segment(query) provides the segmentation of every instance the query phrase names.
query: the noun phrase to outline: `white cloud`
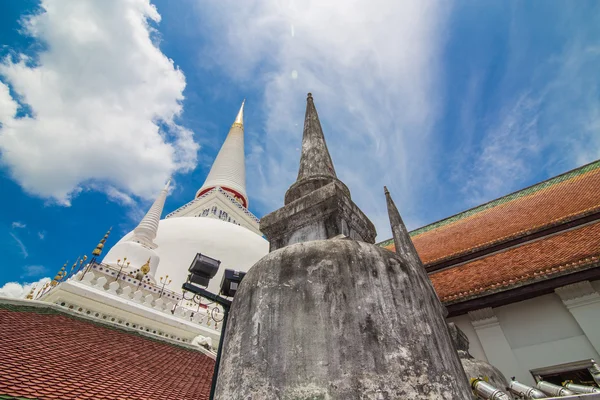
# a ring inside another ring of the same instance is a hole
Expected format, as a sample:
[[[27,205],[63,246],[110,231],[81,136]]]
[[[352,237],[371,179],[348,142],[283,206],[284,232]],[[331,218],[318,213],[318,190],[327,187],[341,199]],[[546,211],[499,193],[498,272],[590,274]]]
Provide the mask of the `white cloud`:
[[[31,290],[32,286],[35,286],[34,293],[34,298],[41,289],[42,289],[43,285],[50,281],[51,279],[46,277],[39,280],[40,281],[29,283],[25,283],[9,282],[4,284],[0,289],[0,297],[19,298],[24,298],[28,295]]]
[[[18,228],[25,228],[26,226],[27,225],[19,221],[13,221],[11,225],[13,229]]]
[[[434,156],[428,148],[432,127],[438,115],[440,97],[437,88],[446,9],[445,3],[430,1],[394,2],[381,0],[340,2],[335,0],[305,1],[198,1],[198,14],[211,37],[211,51],[218,65],[244,84],[264,87],[264,105],[247,104],[266,112],[265,128],[246,126],[247,134],[262,142],[250,149],[248,181],[250,195],[262,203],[268,212],[282,205],[283,194],[296,177],[302,131],[306,92],[312,91],[338,175],[351,189],[353,198],[373,220],[384,237],[389,232],[382,186],[387,183],[408,220],[421,183],[426,181],[427,166]]]
[[[16,102],[13,101],[11,97],[9,92],[9,88],[0,81],[0,125],[4,121],[8,120],[15,116],[17,111],[18,106]]]
[[[37,234],[40,240],[44,240],[46,235],[46,232],[44,231],[39,231]]]
[[[44,274],[48,272],[46,267],[42,265],[28,265],[24,267],[23,268],[23,274],[20,278],[33,277],[38,276]]]
[[[40,12],[24,20],[24,31],[47,46],[33,60],[23,55],[4,60],[0,65],[0,76],[13,90],[25,110],[31,110],[27,116],[15,118],[16,105],[11,99],[5,85],[0,85],[0,152],[13,177],[27,192],[68,205],[71,198],[84,188],[96,183],[112,197],[127,202],[130,194],[148,198],[154,195],[173,172],[190,170],[195,167],[198,146],[193,140],[192,132],[179,125],[176,121],[182,110],[183,92],[186,85],[184,75],[157,47],[155,30],[149,24],[160,21],[160,15],[148,0],[83,0],[72,3],[56,0],[43,0]]]
[[[20,249],[23,256],[23,258],[27,258],[29,254],[28,253],[26,246],[24,244],[14,233],[10,232],[9,233],[13,238]]]
[[[459,173],[455,179],[463,184],[463,192],[466,196],[466,202],[474,206],[506,194],[518,187],[529,178],[534,171],[531,160],[535,159],[542,149],[542,145],[538,131],[538,125],[541,100],[532,99],[528,93],[524,93],[505,110],[499,112],[499,120],[482,134],[480,148],[469,157],[465,156],[459,167]]]

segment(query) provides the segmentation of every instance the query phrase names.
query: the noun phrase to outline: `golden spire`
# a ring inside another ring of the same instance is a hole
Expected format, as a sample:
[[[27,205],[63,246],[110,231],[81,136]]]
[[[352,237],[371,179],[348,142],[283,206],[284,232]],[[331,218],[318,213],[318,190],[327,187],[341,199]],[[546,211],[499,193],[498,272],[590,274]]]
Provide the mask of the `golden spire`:
[[[72,274],[74,270],[77,266],[77,265],[81,258],[81,257],[80,255],[71,267],[69,274]]]
[[[241,105],[241,107],[239,111],[233,124],[233,126],[240,126],[243,130],[243,113],[244,109],[245,99],[244,99]]]
[[[33,284],[29,293],[26,297],[26,299],[32,300],[33,299],[33,295],[35,291],[36,287],[35,283],[34,286]]]
[[[111,227],[104,236],[103,238],[92,252],[93,256],[96,257],[101,255],[104,245],[111,231],[112,227]]]
[[[54,287],[55,286],[61,281],[66,274],[66,267],[68,263],[68,260],[62,267],[51,282],[50,285]]]
[[[150,271],[150,262],[151,258],[148,258],[147,262],[143,265],[140,267],[140,271],[145,275]]]

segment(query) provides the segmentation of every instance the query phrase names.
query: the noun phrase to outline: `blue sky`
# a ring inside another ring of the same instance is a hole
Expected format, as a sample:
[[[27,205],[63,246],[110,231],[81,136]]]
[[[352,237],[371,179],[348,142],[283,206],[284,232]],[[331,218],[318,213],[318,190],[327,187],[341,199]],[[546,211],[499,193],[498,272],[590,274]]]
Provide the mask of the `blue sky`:
[[[0,285],[8,281],[31,282],[55,274],[65,261],[90,252],[108,228],[114,227],[109,246],[133,228],[169,175],[174,174],[175,187],[166,203],[165,214],[190,200],[203,181],[243,98],[247,99],[245,115],[248,189],[251,210],[259,217],[279,207],[297,172],[306,93],[312,91],[338,175],[349,187],[356,202],[377,225],[380,241],[389,235],[381,186],[388,185],[410,228],[416,228],[600,158],[599,62],[600,58],[600,4],[595,1],[413,1],[308,1],[250,0],[246,2],[186,0],[22,1],[0,3],[0,183],[2,190],[0,220]]]

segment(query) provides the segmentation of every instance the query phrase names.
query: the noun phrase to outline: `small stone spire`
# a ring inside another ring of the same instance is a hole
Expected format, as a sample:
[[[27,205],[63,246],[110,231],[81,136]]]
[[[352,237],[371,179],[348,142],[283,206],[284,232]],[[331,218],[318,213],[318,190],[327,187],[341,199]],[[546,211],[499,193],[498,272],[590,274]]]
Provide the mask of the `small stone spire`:
[[[328,150],[314,101],[311,93],[308,92],[302,143],[302,152],[299,171],[297,180],[303,179],[316,176],[327,176],[337,178],[332,160]]]
[[[248,198],[246,193],[245,172],[244,133],[243,115],[245,100],[244,100],[234,122],[231,127],[227,137],[220,150],[203,185],[196,193],[196,197],[200,196],[216,187],[220,187],[239,201],[244,207],[248,208]]]
[[[422,267],[423,267],[422,262],[412,241],[406,227],[394,202],[387,188],[384,185],[384,191],[386,198],[389,218],[393,236],[395,247],[395,251],[402,259],[411,261]]]
[[[270,251],[298,243],[336,238],[348,238],[369,243],[375,243],[376,233],[374,225],[351,199],[350,192],[346,185],[337,178],[332,163],[311,94],[308,94],[302,149],[298,179],[286,192],[283,207],[263,217],[260,222],[260,230],[270,242]]]
[[[157,198],[138,226],[134,230],[134,235],[130,240],[141,244],[152,249],[159,247],[153,242],[157,234],[159,223],[163,210],[171,180],[170,177],[165,186],[161,191]]]
[[[311,93],[308,93],[303,134],[300,164],[297,180],[286,193],[285,198],[285,205],[333,181],[337,181],[341,183],[337,177],[331,157],[326,143],[313,98]],[[346,187],[345,191],[349,197],[350,191]]]

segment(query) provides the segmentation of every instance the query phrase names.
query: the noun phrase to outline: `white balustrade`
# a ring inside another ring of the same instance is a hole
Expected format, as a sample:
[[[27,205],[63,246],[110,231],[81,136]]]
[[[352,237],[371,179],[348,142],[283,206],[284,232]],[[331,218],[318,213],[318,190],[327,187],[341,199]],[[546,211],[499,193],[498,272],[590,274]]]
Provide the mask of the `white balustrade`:
[[[164,306],[164,302],[163,298],[160,298],[156,300],[154,304],[154,308],[160,311],[162,311]]]
[[[141,290],[137,290],[134,294],[133,296],[133,300],[139,303],[142,303],[143,292]]]
[[[131,286],[126,286],[122,289],[121,296],[127,299],[129,299],[131,298],[132,288]]]
[[[151,294],[149,294],[144,297],[144,301],[145,305],[152,307],[152,304],[154,300],[154,296]]]
[[[91,271],[88,271],[84,276],[82,280],[82,283],[92,286],[92,283],[95,278],[95,274]]]
[[[104,289],[105,284],[106,286],[107,281],[106,277],[102,276],[96,280],[96,282],[94,286],[100,289]]]
[[[116,281],[114,281],[109,284],[108,291],[113,294],[117,295],[117,292],[120,287],[119,283]]]

